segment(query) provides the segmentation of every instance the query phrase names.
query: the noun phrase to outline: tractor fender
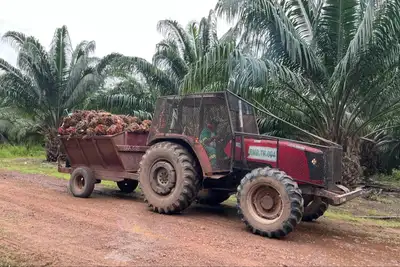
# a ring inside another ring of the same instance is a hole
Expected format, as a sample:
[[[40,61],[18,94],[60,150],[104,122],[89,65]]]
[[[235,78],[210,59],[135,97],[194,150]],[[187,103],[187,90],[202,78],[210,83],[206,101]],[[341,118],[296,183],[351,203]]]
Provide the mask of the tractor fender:
[[[198,142],[193,139],[186,136],[179,135],[174,137],[174,134],[168,134],[164,136],[157,136],[153,138],[149,141],[147,145],[151,146],[157,143],[166,141],[174,143],[181,145],[187,149],[195,158],[197,162],[200,166],[203,177],[208,176],[212,171],[212,167],[206,151],[202,145]]]

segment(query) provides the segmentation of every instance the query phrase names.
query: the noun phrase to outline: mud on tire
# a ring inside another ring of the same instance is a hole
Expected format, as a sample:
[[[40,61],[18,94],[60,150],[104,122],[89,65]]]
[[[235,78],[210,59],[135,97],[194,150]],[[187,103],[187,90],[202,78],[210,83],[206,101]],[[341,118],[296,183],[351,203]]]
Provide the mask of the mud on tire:
[[[77,167],[72,173],[68,184],[68,188],[71,193],[76,197],[85,198],[89,197],[92,193],[93,192],[96,181],[93,171],[90,168],[86,167]]]
[[[320,217],[325,213],[329,206],[329,204],[325,202],[319,197],[309,195],[305,195],[303,196],[304,200],[304,213],[302,219],[302,221],[309,222],[316,220]]]
[[[200,182],[201,178],[195,160],[189,151],[182,146],[171,142],[161,142],[154,145],[146,151],[140,164],[139,177],[140,185],[145,201],[153,211],[163,214],[169,214],[178,213],[189,207],[196,197],[200,189]]]
[[[296,226],[301,221],[303,213],[303,200],[301,191],[295,181],[285,173],[280,170],[268,168],[258,168],[247,174],[242,180],[237,190],[237,202],[238,214],[250,230],[255,234],[272,238],[278,238],[283,237],[293,231]]]

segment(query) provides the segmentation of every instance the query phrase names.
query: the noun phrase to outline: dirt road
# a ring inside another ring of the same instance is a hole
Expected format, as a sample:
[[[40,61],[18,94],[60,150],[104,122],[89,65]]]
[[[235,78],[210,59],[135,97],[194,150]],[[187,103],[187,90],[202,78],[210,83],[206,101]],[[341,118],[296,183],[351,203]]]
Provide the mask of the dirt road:
[[[44,176],[0,172],[0,257],[6,255],[23,262],[37,265],[74,266],[100,265],[105,266],[143,266],[147,265],[180,266],[184,265],[197,266],[330,266],[391,266],[400,265],[400,247],[390,242],[399,239],[399,232],[386,230],[376,227],[357,230],[357,227],[324,219],[316,223],[303,223],[289,236],[283,240],[266,239],[249,233],[237,217],[235,209],[230,207],[211,208],[195,205],[182,215],[168,216],[155,214],[149,211],[139,196],[131,195],[125,196],[113,190],[97,187],[91,198],[83,199],[75,198],[68,194],[66,188],[66,181]]]

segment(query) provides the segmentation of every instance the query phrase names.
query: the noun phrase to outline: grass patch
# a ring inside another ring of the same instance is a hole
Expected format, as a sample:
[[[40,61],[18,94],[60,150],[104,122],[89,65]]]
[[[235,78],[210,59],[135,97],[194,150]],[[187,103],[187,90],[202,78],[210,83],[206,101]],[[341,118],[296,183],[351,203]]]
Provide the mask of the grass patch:
[[[231,206],[236,206],[237,204],[236,194],[233,194],[223,203],[228,205]]]
[[[4,252],[0,256],[0,267],[12,267],[23,266],[27,266],[24,264],[18,263],[21,262],[18,258],[6,251],[4,247],[0,247],[0,251]]]
[[[30,158],[0,158],[0,169],[12,171],[16,171],[20,173],[27,174],[37,174],[49,176],[58,178],[66,180],[69,180],[71,174],[67,174],[58,172],[56,163],[52,163],[46,162],[44,157],[32,157]],[[115,182],[109,181],[102,181],[101,184],[106,187],[115,189],[117,186]]]
[[[25,158],[30,157],[38,158],[39,157],[45,157],[45,153],[44,148],[38,145],[29,146],[17,145],[19,146],[10,145],[0,145],[0,159],[8,158],[12,158],[25,157]]]
[[[34,146],[26,146],[0,145],[0,169],[12,171],[16,171],[25,174],[37,174],[49,176],[67,180],[70,178],[70,174],[67,174],[58,172],[56,163],[50,163],[45,160],[45,153],[44,148],[38,145]],[[115,182],[109,181],[102,181],[101,184],[106,187],[115,189],[117,186]]]
[[[324,217],[328,218],[328,219],[345,221],[360,224],[366,224],[379,226],[384,227],[396,228],[400,228],[400,221],[392,220],[379,220],[364,218],[359,218],[348,212],[343,211],[338,208],[330,208],[324,213]],[[369,212],[374,214],[368,214],[371,215],[377,215],[377,212],[372,212],[372,210],[369,210]]]
[[[375,176],[376,181],[384,185],[392,187],[400,188],[400,170],[394,169],[391,175],[386,175],[382,174]]]
[[[6,158],[8,159],[0,159],[0,164],[1,164],[0,168],[11,171],[17,171],[21,173],[28,174],[39,174],[44,175],[51,176],[64,179],[69,179],[69,174],[58,173],[56,164],[49,163],[44,161],[44,158],[18,158],[12,159]]]
[[[13,267],[24,266],[20,264],[18,264],[15,262],[8,259],[6,259],[0,258],[0,267]]]
[[[389,199],[381,196],[377,196],[375,201],[381,202],[381,203],[389,205],[393,205],[396,204],[394,200],[393,199]]]
[[[11,260],[0,258],[0,267],[15,267],[20,266],[14,262],[9,261]]]

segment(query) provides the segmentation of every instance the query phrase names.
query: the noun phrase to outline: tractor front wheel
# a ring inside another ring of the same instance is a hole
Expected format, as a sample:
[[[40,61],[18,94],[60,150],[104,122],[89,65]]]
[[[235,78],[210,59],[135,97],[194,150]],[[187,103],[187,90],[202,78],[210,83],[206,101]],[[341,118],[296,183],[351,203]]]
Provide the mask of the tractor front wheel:
[[[152,210],[159,213],[166,214],[178,213],[189,207],[196,197],[200,189],[200,176],[197,170],[195,160],[189,151],[182,146],[171,142],[160,142],[148,149],[142,159],[140,165],[139,176],[140,186],[144,196],[145,201]]]
[[[311,222],[318,219],[320,217],[325,213],[329,206],[329,204],[325,202],[319,197],[314,196],[310,195],[305,195],[303,196],[304,200],[304,212],[302,220],[306,222]]]
[[[226,192],[209,189],[205,189],[200,191],[197,197],[197,203],[205,205],[216,206],[230,198],[230,194]]]
[[[253,233],[272,238],[278,238],[283,237],[292,232],[298,223],[300,223],[303,213],[303,200],[301,192],[296,182],[290,177],[283,172],[268,167],[266,168],[258,168],[247,174],[242,180],[238,188],[237,196],[238,212],[242,220]]]
[[[126,193],[131,193],[136,189],[138,185],[138,181],[134,180],[126,180],[118,182],[117,181],[117,185],[121,192]]]
[[[69,181],[68,188],[72,194],[76,197],[85,198],[89,197],[92,193],[94,189],[96,181],[93,171],[90,168],[86,167],[78,167],[72,172],[71,177]]]

